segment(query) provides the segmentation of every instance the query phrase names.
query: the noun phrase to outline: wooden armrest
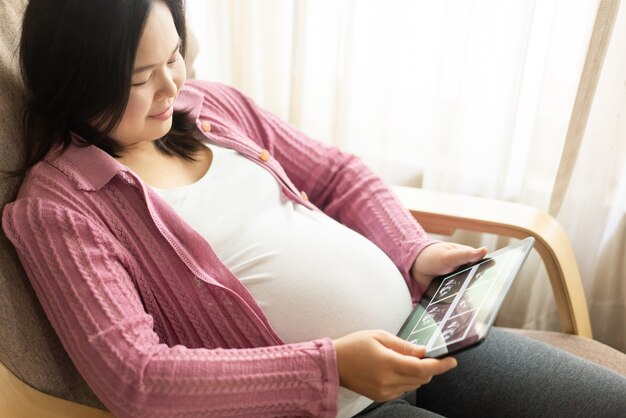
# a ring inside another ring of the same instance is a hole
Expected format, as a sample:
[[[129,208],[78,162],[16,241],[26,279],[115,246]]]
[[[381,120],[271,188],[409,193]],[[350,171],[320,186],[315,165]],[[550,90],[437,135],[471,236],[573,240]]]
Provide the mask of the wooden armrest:
[[[56,418],[114,418],[112,414],[109,412],[68,401],[45,394],[35,389],[23,382],[12,373],[5,365],[0,362],[0,417],[23,418],[39,417]]]
[[[591,338],[592,334],[588,310],[578,267],[569,241],[563,229],[557,221],[547,213],[528,206],[510,202],[437,192],[402,186],[394,186],[393,190],[427,232],[439,234],[450,235],[457,229],[461,229],[518,238],[532,237],[536,238],[535,248],[541,256],[549,276],[561,322],[563,332]]]

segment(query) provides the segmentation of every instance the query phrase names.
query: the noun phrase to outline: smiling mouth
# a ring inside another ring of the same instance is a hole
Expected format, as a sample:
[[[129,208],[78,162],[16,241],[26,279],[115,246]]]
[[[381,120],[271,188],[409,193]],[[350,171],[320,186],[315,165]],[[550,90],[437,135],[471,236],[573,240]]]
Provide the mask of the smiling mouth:
[[[172,116],[173,112],[173,105],[171,106],[161,113],[155,115],[151,115],[148,117],[153,118],[159,120],[166,120],[170,118]]]

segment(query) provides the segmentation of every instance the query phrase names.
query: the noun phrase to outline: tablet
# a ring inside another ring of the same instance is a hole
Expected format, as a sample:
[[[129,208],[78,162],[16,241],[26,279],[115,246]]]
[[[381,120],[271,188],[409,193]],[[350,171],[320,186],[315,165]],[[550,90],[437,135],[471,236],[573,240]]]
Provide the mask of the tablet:
[[[533,237],[529,237],[489,254],[482,260],[472,265],[465,266],[454,272],[434,279],[424,293],[413,311],[403,325],[398,336],[415,344],[426,346],[426,357],[441,358],[474,346],[484,341],[494,321],[503,301],[535,241]]]

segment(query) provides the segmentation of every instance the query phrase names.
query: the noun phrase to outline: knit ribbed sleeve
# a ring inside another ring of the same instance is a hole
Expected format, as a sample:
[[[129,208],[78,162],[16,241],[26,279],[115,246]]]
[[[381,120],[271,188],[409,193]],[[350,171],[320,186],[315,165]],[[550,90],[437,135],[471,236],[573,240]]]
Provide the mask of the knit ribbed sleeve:
[[[258,417],[281,416],[308,416],[331,417],[336,415],[338,382],[335,354],[330,340],[324,339],[305,343],[245,349],[220,349],[190,348],[180,345],[171,346],[161,343],[153,328],[153,317],[146,313],[132,278],[135,267],[127,250],[100,224],[79,213],[50,201],[28,197],[7,205],[3,214],[3,229],[15,247],[43,307],[64,346],[78,369],[94,392],[115,415],[121,417],[176,417],[241,416]]]

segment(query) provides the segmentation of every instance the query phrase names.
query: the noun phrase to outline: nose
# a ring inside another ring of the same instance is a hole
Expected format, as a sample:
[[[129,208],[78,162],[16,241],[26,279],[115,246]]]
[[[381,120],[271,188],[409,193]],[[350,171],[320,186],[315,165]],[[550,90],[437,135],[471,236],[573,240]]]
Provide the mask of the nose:
[[[157,99],[167,99],[175,97],[178,91],[178,85],[175,73],[167,69],[161,72],[159,88],[157,92]]]

